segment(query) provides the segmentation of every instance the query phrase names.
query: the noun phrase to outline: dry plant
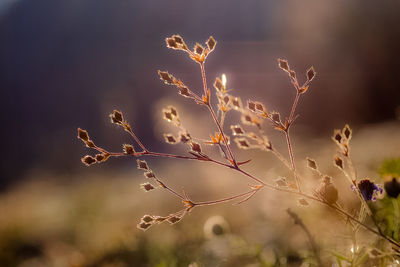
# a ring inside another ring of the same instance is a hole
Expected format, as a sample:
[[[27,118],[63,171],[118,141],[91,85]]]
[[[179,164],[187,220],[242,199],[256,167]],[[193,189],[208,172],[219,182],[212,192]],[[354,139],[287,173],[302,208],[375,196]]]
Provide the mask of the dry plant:
[[[145,230],[154,225],[166,221],[172,224],[179,222],[186,214],[196,208],[234,201],[242,203],[248,200],[260,191],[267,190],[273,190],[290,194],[296,197],[300,205],[308,205],[308,201],[314,201],[326,206],[343,216],[345,223],[349,223],[354,231],[363,228],[390,243],[392,247],[394,255],[400,251],[400,243],[389,236],[384,234],[375,221],[368,203],[374,201],[377,195],[382,193],[382,188],[369,179],[359,179],[351,158],[350,142],[352,137],[352,129],[347,125],[341,130],[335,130],[332,138],[338,149],[333,164],[344,174],[361,203],[359,211],[355,214],[348,211],[338,203],[339,196],[338,191],[332,182],[332,178],[322,173],[314,159],[307,158],[307,167],[314,171],[320,178],[320,185],[311,192],[307,192],[302,189],[302,185],[305,180],[297,170],[290,133],[296,119],[296,108],[301,97],[307,93],[316,73],[313,66],[306,71],[306,79],[304,83],[299,83],[296,73],[289,65],[287,60],[278,59],[278,67],[286,72],[296,93],[294,100],[289,111],[289,116],[284,118],[278,112],[268,110],[261,102],[249,100],[245,106],[239,97],[231,95],[227,89],[225,75],[216,79],[213,85],[218,104],[216,108],[211,104],[212,93],[206,79],[205,63],[207,58],[214,50],[217,43],[212,36],[206,42],[204,46],[196,42],[192,52],[188,47],[181,36],[174,35],[165,41],[168,48],[185,52],[193,61],[199,65],[203,86],[203,92],[194,92],[180,80],[166,71],[158,71],[159,77],[165,84],[175,86],[178,90],[178,94],[208,110],[215,124],[217,131],[209,135],[211,140],[200,142],[182,125],[178,112],[175,107],[169,106],[163,109],[164,119],[176,126],[178,133],[174,134],[168,133],[164,134],[165,141],[170,144],[186,144],[189,149],[187,155],[163,153],[152,151],[141,142],[121,112],[115,109],[110,116],[111,122],[122,127],[127,133],[131,135],[136,144],[123,144],[123,152],[111,152],[95,144],[86,130],[78,128],[78,137],[90,148],[98,152],[95,156],[86,155],[81,161],[88,166],[106,161],[109,157],[124,157],[129,156],[136,159],[138,168],[143,170],[146,182],[140,185],[147,192],[160,188],[167,191],[183,203],[182,209],[166,216],[144,215],[138,225],[139,229]],[[160,179],[149,166],[143,157],[163,157],[205,162],[218,165],[238,172],[254,182],[245,192],[221,199],[205,201],[194,201],[184,192],[179,192]],[[294,174],[292,179],[280,178],[271,183],[259,178],[248,172],[242,167],[251,161],[238,161],[237,157],[231,148],[232,139],[240,149],[259,149],[272,153]],[[264,133],[261,127],[262,120],[267,120],[273,128],[282,133],[287,143],[288,159],[276,149]],[[230,125],[231,135],[227,133],[224,123],[226,115],[231,111],[239,112],[241,116],[241,124]],[[203,148],[204,145],[209,145],[218,149],[221,153],[221,158],[211,158]],[[254,126],[255,132],[247,132],[242,125]],[[304,225],[296,216],[291,213],[296,222],[306,229]],[[369,217],[376,223],[372,226],[365,221]]]

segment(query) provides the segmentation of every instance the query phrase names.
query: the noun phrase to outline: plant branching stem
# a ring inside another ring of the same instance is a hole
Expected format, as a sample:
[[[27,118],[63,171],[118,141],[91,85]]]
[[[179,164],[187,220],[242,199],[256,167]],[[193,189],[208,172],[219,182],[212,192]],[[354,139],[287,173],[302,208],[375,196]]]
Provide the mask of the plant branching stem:
[[[214,121],[217,126],[226,148],[230,157],[233,166],[237,166],[236,160],[234,156],[228,143],[228,141],[226,137],[219,121],[210,103],[210,99],[207,99],[207,103],[206,104],[212,116]],[[207,84],[204,61],[203,63],[199,63],[201,68],[201,72],[203,84],[204,93],[206,97],[209,97],[210,95]]]
[[[148,150],[142,143],[139,139],[131,129],[127,130],[126,130],[132,137],[135,141],[141,148],[144,151],[148,151]]]
[[[293,149],[292,146],[289,131],[289,127],[285,132],[286,141],[287,143],[290,160],[292,168],[292,169],[296,183],[298,191],[301,192],[301,190],[299,178],[297,174],[296,167],[294,159]]]
[[[369,231],[385,239],[392,244],[398,248],[400,248],[400,244],[395,241],[381,232],[382,231],[377,231],[359,220],[352,215],[347,212],[343,209],[335,205],[330,204],[325,201],[310,195],[297,191],[292,190],[287,188],[275,186],[267,183],[247,172],[238,166],[234,167],[228,164],[226,164],[210,158],[207,160],[194,157],[184,156],[172,154],[162,153],[148,151],[144,151],[133,154],[132,156],[151,156],[173,158],[202,161],[207,161],[232,169],[237,171],[248,177],[253,180],[258,182],[259,184],[254,188],[249,191],[233,196],[217,200],[201,202],[194,203],[194,206],[206,206],[228,202],[239,198],[254,195],[263,188],[266,187],[277,191],[294,194],[323,204],[340,213],[345,216],[350,220],[360,225]],[[120,156],[128,156],[127,154],[110,152],[102,148],[97,146],[93,147],[100,152],[108,154],[111,156],[119,157]],[[171,193],[175,195],[182,200],[185,198],[169,187],[167,187],[162,181],[162,183],[166,188]]]

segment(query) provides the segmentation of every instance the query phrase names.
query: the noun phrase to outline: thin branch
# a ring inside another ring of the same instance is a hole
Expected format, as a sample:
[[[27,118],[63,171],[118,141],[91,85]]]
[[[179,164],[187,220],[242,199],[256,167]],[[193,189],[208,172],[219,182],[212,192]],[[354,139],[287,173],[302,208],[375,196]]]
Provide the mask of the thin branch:
[[[285,135],[288,148],[289,155],[292,167],[292,169],[296,183],[298,191],[301,192],[300,182],[297,174],[293,151],[291,142],[290,138],[289,129],[288,127],[286,131],[285,130]]]
[[[197,206],[206,206],[218,204],[227,202],[243,197],[250,195],[254,195],[254,192],[256,192],[260,189],[252,189],[252,190],[239,194],[229,197],[217,200],[200,202],[194,202],[194,205]]]
[[[296,91],[296,95],[293,103],[291,108],[290,115],[288,120],[289,122],[289,126],[292,123],[295,111],[296,108],[299,101],[300,95],[301,95],[298,89]]]
[[[218,128],[223,140],[233,165],[236,166],[236,160],[234,156],[228,143],[227,139],[215,113],[210,103],[210,99],[207,99],[207,103],[206,104],[212,116],[214,121]],[[203,86],[205,97],[209,97],[210,95],[207,85],[204,62],[200,63],[201,71],[202,76]]]
[[[320,255],[318,247],[314,239],[309,230],[297,214],[289,209],[287,209],[287,213],[293,218],[295,224],[299,225],[303,230],[306,234],[310,243],[312,249],[314,253],[319,266],[322,267],[323,265]]]
[[[129,129],[125,129],[133,138],[136,142],[141,148],[144,151],[148,151],[148,150],[142,143],[132,130],[129,126]]]

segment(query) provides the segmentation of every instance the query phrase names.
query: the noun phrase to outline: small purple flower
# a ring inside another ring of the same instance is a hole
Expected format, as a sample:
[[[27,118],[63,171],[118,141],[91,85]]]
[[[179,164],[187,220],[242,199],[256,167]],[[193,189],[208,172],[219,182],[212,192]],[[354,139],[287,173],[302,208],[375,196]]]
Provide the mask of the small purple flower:
[[[367,178],[366,179],[360,180],[357,185],[357,186],[363,197],[366,201],[370,200],[372,201],[376,201],[376,197],[377,195],[381,195],[383,193],[383,189],[378,185],[373,182]],[[354,185],[352,185],[352,189],[356,192],[355,188],[356,189]]]

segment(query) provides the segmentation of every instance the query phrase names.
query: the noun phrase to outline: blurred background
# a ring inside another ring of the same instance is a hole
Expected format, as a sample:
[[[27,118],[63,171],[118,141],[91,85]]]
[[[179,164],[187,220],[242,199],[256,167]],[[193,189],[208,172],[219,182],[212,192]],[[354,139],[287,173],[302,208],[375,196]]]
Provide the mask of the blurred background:
[[[266,262],[285,264],[291,256],[295,265],[301,263],[302,249],[307,249],[307,240],[288,218],[285,205],[272,194],[265,194],[241,206],[228,205],[196,211],[176,226],[161,226],[144,234],[136,229],[136,224],[144,213],[164,215],[177,210],[181,205],[164,193],[145,194],[138,188],[143,178],[132,159],[112,160],[88,169],[80,163],[80,158],[89,152],[76,137],[77,126],[86,129],[97,144],[118,152],[122,143],[132,142],[122,131],[109,123],[108,115],[114,109],[122,110],[140,139],[154,151],[177,151],[185,154],[185,148],[163,144],[162,133],[168,129],[161,117],[161,109],[169,103],[177,107],[184,123],[191,133],[203,138],[214,132],[206,111],[177,95],[174,88],[163,85],[157,75],[157,70],[167,70],[184,81],[193,91],[201,92],[201,79],[199,68],[183,53],[166,49],[164,38],[179,33],[191,48],[196,42],[203,43],[211,35],[219,42],[207,61],[206,67],[209,83],[225,72],[232,95],[261,101],[271,110],[277,110],[286,115],[295,94],[286,75],[277,66],[276,58],[285,58],[304,82],[306,69],[313,65],[318,73],[309,91],[299,104],[297,125],[293,129],[296,156],[301,164],[306,156],[318,158],[328,174],[339,175],[330,165],[335,149],[330,140],[331,131],[348,123],[354,128],[354,156],[360,175],[374,176],[384,158],[400,156],[400,101],[399,68],[400,26],[399,19],[400,1],[310,1],[222,0],[218,1],[56,0],[2,0],[0,4],[0,115],[3,128],[0,135],[3,156],[0,162],[0,259],[8,266],[180,266],[194,262],[208,266],[235,266],[230,260],[241,266]],[[249,181],[224,170],[197,163],[153,159],[148,161],[157,173],[178,188],[183,186],[198,200],[212,199],[242,191]],[[243,154],[243,159],[256,158],[249,168],[267,179],[290,174],[270,155],[251,151]],[[214,214],[222,217],[229,227],[227,236],[213,243],[203,227]],[[270,130],[274,142],[284,150],[284,142]],[[312,231],[326,231],[323,226],[313,224]],[[238,121],[238,117],[228,117],[229,124]],[[316,212],[305,218],[312,222]],[[293,198],[287,205],[295,205]]]

